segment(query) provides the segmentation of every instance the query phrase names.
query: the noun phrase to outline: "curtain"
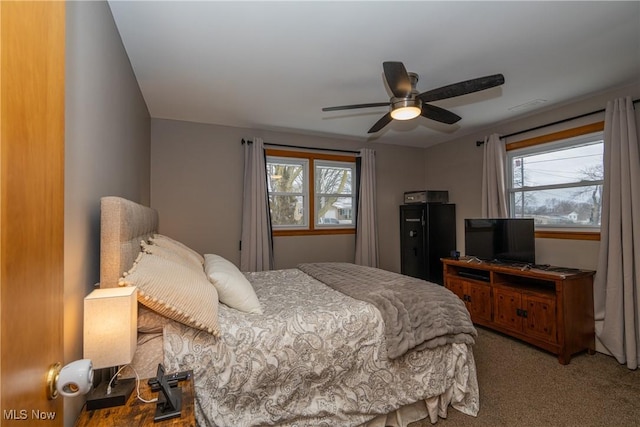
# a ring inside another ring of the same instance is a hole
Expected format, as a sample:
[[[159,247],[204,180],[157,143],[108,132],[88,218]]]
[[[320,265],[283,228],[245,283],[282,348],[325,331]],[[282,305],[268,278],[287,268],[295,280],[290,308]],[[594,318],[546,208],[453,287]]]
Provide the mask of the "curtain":
[[[496,133],[484,138],[484,154],[482,184],[482,217],[487,218],[506,218],[508,215],[507,204],[506,181],[506,151],[504,143]]]
[[[596,333],[601,342],[618,361],[631,369],[636,369],[640,362],[640,165],[639,145],[632,99],[628,97],[608,102],[605,114],[604,145],[604,181],[602,206],[601,237],[597,272],[594,281],[594,294],[595,316],[597,323]]]
[[[359,193],[357,210],[355,260],[355,264],[373,267],[378,267],[379,258],[378,249],[377,223],[376,216],[376,189],[375,166],[375,151],[371,149],[360,149],[361,169],[359,184]]]
[[[252,142],[244,143],[244,173],[241,240],[241,253],[240,270],[245,271],[261,271],[273,269],[273,245],[268,197],[265,153],[263,140],[255,137]]]

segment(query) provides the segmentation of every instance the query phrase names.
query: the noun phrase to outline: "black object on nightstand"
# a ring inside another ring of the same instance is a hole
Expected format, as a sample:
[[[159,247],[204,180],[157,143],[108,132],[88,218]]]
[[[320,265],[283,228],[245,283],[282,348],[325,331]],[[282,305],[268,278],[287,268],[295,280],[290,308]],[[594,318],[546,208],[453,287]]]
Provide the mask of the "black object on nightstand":
[[[194,384],[192,371],[187,371],[186,379],[177,383],[174,389],[170,386],[172,392],[178,388],[178,383],[181,391],[181,410],[179,416],[159,421],[155,421],[156,403],[146,403],[138,399],[134,391],[125,405],[102,409],[82,411],[75,427],[120,427],[143,426],[172,427],[195,427]],[[159,394],[151,390],[149,383],[146,379],[140,382],[140,395],[147,400]],[[160,392],[159,400],[163,400],[162,392]],[[167,379],[176,374],[167,374]]]
[[[161,376],[158,381],[159,381],[162,396],[159,396],[154,418],[154,422],[161,421],[182,416],[181,415],[182,403],[182,389],[178,386],[174,387],[170,387],[165,376]]]

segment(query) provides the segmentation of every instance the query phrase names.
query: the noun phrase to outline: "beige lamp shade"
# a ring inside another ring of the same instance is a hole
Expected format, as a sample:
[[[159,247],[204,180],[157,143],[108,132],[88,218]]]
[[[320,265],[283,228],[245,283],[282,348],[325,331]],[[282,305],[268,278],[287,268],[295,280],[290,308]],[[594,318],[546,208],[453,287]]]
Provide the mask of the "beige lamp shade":
[[[94,369],[98,369],[129,364],[133,359],[137,343],[137,300],[135,287],[120,287],[116,288],[95,289],[84,300],[84,358],[91,359]]]

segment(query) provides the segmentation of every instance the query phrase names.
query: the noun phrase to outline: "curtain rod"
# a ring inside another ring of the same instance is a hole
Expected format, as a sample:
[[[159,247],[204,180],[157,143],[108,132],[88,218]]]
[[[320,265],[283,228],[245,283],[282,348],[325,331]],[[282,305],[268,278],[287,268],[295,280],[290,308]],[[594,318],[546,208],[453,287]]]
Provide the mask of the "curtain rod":
[[[570,121],[596,114],[601,113],[606,111],[606,109],[601,109],[599,110],[560,120],[550,123],[538,126],[520,131],[505,135],[500,137],[500,139],[504,139],[528,132],[551,126],[558,124],[564,123]],[[476,146],[480,146],[484,144],[484,141],[476,141]],[[640,98],[632,101],[633,104],[640,102]]]
[[[279,144],[273,143],[264,142],[264,145],[275,147],[293,148],[298,149],[303,149],[308,150],[319,151],[338,152],[356,154],[360,154],[359,151],[346,150],[338,149],[318,148],[310,147],[306,147],[294,145]],[[249,140],[245,140],[244,137],[241,141],[242,144],[246,143],[250,145],[253,141]]]

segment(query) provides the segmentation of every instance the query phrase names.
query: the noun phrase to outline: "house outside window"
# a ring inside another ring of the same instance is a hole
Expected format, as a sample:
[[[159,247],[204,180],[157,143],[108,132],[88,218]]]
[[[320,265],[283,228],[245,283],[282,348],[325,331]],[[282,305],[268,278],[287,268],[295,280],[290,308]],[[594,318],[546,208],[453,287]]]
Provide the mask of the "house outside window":
[[[267,177],[271,218],[274,235],[300,234],[355,233],[355,200],[356,178],[355,157],[280,150],[267,150]]]
[[[510,216],[517,218],[534,218],[537,230],[542,228],[587,229],[598,231],[601,223],[601,212],[603,181],[603,131],[596,132],[558,139],[517,149],[508,149],[508,187]]]

